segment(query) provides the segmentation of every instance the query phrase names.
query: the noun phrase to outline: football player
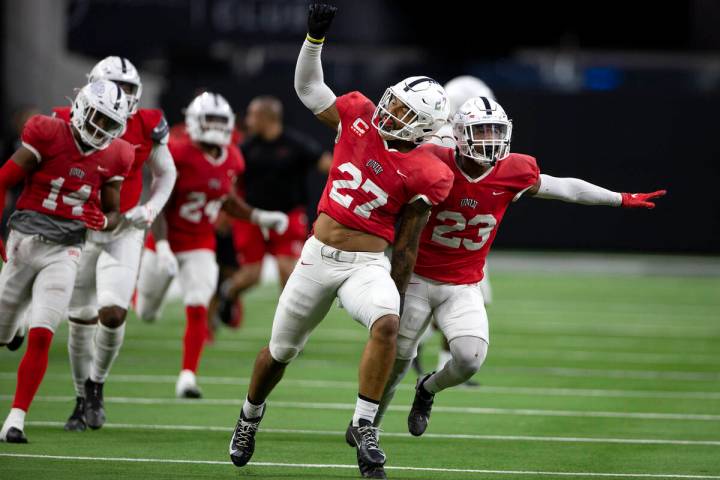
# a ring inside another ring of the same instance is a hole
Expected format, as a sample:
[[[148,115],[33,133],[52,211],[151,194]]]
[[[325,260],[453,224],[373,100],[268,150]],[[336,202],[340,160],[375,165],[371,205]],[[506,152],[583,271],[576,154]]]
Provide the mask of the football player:
[[[130,61],[122,57],[110,56],[97,63],[88,75],[90,82],[102,79],[112,81],[125,92],[129,113],[126,130],[122,138],[135,146],[135,158],[132,168],[121,189],[120,208],[125,220],[113,231],[91,233],[82,256],[68,312],[69,320],[68,350],[76,395],[75,407],[65,426],[67,431],[84,431],[88,425],[94,429],[100,428],[105,421],[103,386],[123,342],[127,309],[134,289],[146,230],[167,201],[175,182],[176,172],[167,144],[168,127],[162,111],[138,108],[142,92],[142,84],[137,70]],[[145,204],[139,204],[142,187],[142,168],[147,161],[153,177],[150,195]],[[58,118],[68,119],[71,112],[65,108],[55,108]]]
[[[309,7],[308,34],[300,52],[295,71],[295,89],[301,101],[324,124],[337,131],[336,146],[327,184],[318,205],[318,218],[282,293],[275,313],[270,343],[257,356],[247,396],[228,449],[235,466],[244,466],[253,454],[257,429],[265,411],[265,400],[282,377],[285,369],[303,348],[311,332],[325,316],[336,296],[353,319],[369,330],[369,337],[359,365],[359,392],[349,430],[356,442],[358,463],[363,476],[384,479],[385,454],[378,445],[377,432],[372,423],[394,359],[401,300],[414,265],[420,233],[431,207],[445,199],[452,181],[452,171],[435,156],[435,150],[446,150],[431,144],[421,144],[447,120],[449,113],[445,92],[438,83],[427,77],[410,77],[388,88],[377,105],[356,91],[337,98],[324,82],[320,56],[325,35],[336,12],[336,7],[315,3]],[[383,253],[391,243],[395,252],[391,262]],[[398,219],[400,223],[396,236],[395,224]]]
[[[153,236],[148,238],[141,265],[137,291],[136,310],[143,320],[152,320],[156,318],[172,277],[178,274],[186,311],[186,327],[181,371],[176,386],[177,397],[198,398],[202,395],[196,382],[196,373],[203,347],[208,335],[207,308],[218,282],[218,267],[215,256],[216,242],[214,223],[221,209],[235,218],[247,219],[258,226],[276,231],[281,234],[288,228],[288,217],[284,212],[262,210],[250,207],[240,198],[232,194],[236,179],[245,170],[244,160],[238,148],[230,142],[236,117],[228,103],[220,94],[205,92],[193,99],[186,111],[186,129],[189,135],[187,139],[171,139],[169,145],[178,173],[178,179],[169,202],[153,224]]]
[[[415,436],[422,435],[427,428],[435,393],[464,382],[477,372],[486,357],[489,341],[488,320],[479,283],[483,277],[483,266],[506,209],[523,195],[586,205],[602,205],[627,208],[654,208],[653,199],[665,195],[665,190],[648,193],[617,193],[576,178],[559,178],[540,173],[534,157],[510,152],[512,124],[502,107],[492,99],[485,97],[473,97],[463,104],[452,120],[457,149],[447,149],[443,160],[454,173],[453,187],[447,198],[432,209],[429,221],[421,236],[417,262],[407,293],[398,336],[397,358],[388,382],[375,423],[380,424],[383,414],[416,353],[418,341],[433,316],[449,342],[452,358],[441,370],[421,376],[417,382],[415,396],[408,419],[408,430]]]
[[[73,103],[71,121],[36,114],[28,120],[22,133],[22,145],[0,169],[0,203],[4,203],[6,190],[25,179],[25,185],[9,222],[11,230],[8,242],[9,262],[4,249],[0,249],[5,264],[0,275],[0,345],[8,344],[17,332],[19,313],[28,304],[25,320],[29,328],[27,349],[18,367],[16,391],[11,410],[0,431],[0,439],[8,442],[28,443],[23,429],[25,416],[47,368],[49,348],[56,328],[68,307],[87,230],[106,231],[114,229],[121,222],[120,205],[121,182],[128,174],[134,158],[134,146],[117,139],[125,132],[128,109],[127,101],[121,88],[109,81],[97,80],[80,89]]]

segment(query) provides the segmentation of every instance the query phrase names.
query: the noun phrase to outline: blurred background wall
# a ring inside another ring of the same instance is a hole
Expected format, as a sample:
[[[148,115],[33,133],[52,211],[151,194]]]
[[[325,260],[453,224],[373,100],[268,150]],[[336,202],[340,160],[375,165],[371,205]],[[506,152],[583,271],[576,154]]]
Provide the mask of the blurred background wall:
[[[357,89],[376,100],[387,86],[410,74],[431,75],[442,83],[462,73],[478,76],[489,84],[515,123],[513,150],[536,156],[543,171],[556,176],[576,176],[618,191],[648,191],[666,187],[670,192],[654,212],[617,211],[526,199],[513,206],[495,244],[499,247],[585,250],[720,253],[720,199],[715,190],[720,180],[720,147],[717,142],[720,101],[720,2],[710,0],[655,2],[445,2],[437,4],[409,1],[335,1],[340,10],[322,55],[326,81],[337,94]],[[238,112],[243,112],[249,100],[257,94],[274,94],[285,102],[286,122],[332,148],[333,133],[325,130],[297,100],[292,85],[295,60],[305,32],[307,0],[3,0],[1,129],[10,137],[12,112],[29,104],[43,111],[68,101],[95,61],[109,54],[128,56],[140,69],[144,83],[143,106],[162,106],[171,123],[182,121],[182,109],[198,89],[214,89],[227,97]],[[325,180],[317,173],[307,179],[309,189],[318,194]]]

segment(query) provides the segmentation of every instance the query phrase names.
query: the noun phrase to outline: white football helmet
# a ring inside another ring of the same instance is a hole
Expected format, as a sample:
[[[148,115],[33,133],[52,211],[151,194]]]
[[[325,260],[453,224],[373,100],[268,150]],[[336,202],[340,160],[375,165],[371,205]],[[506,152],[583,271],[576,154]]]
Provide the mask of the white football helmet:
[[[185,112],[185,119],[186,129],[192,141],[221,146],[226,146],[230,144],[235,123],[235,114],[226,99],[219,94],[208,92],[204,92],[193,99]]]
[[[448,96],[450,107],[451,115],[457,112],[458,108],[462,105],[469,99],[473,97],[485,97],[496,101],[495,95],[485,82],[475,77],[467,75],[463,75],[454,78],[447,82],[444,87]]]
[[[405,141],[420,143],[424,141],[446,123],[450,112],[446,93],[442,86],[429,77],[414,76],[406,79],[387,89],[377,106],[371,121],[374,127],[378,129],[382,136]],[[397,112],[398,104],[406,107],[406,111],[399,117],[390,112]]]
[[[125,91],[129,109],[129,116],[136,113],[142,92],[142,84],[137,70],[133,64],[124,57],[114,56],[109,56],[97,63],[90,72],[88,76],[89,83],[102,79],[126,84],[129,91]]]
[[[470,158],[482,165],[491,166],[509,155],[512,132],[512,123],[501,106],[495,101],[486,97],[473,97],[462,104],[453,119],[453,131],[459,151],[462,155]]]
[[[115,83],[108,80],[100,80],[88,84],[79,91],[72,105],[71,112],[71,124],[78,132],[83,142],[94,149],[101,150],[107,148],[113,140],[122,136],[125,132],[128,113],[128,102],[122,89]]]

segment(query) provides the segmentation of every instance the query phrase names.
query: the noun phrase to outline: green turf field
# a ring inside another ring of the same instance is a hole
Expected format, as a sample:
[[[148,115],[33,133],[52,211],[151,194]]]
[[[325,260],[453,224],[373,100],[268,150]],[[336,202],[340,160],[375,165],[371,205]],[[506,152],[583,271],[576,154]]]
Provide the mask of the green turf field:
[[[428,434],[421,438],[409,437],[405,424],[415,377],[407,378],[386,421],[381,439],[388,457],[387,475],[392,479],[675,478],[720,478],[720,278],[612,277],[582,275],[494,274],[495,303],[490,307],[491,347],[487,362],[476,378],[483,384],[479,389],[459,388],[438,394]],[[277,293],[275,286],[265,286],[247,296],[245,326],[239,331],[222,330],[207,350],[199,373],[205,399],[182,401],[174,399],[174,384],[179,367],[183,316],[180,305],[170,305],[162,322],[147,326],[130,317],[125,344],[105,389],[108,422],[102,430],[67,434],[61,428],[74,403],[66,350],[67,329],[64,324],[55,339],[48,372],[27,418],[28,445],[0,444],[0,479],[179,478],[230,478],[321,479],[358,477],[354,451],[344,444],[343,433],[355,404],[357,363],[367,333],[337,309],[317,329],[303,354],[289,369],[285,379],[271,397],[252,463],[241,470],[230,465],[226,447],[244,395],[255,353],[267,341]],[[19,353],[0,350],[0,406],[4,417],[10,405]],[[438,341],[434,338],[423,353],[428,368],[435,364]]]

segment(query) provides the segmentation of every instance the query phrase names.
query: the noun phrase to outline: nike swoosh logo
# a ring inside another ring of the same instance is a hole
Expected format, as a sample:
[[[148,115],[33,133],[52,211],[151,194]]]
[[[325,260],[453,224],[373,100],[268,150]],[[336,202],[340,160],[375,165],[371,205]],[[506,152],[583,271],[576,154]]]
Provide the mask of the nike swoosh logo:
[[[97,170],[103,172],[107,172],[108,170],[109,169],[99,166],[97,166]]]
[[[405,178],[408,178],[408,176],[404,174],[398,169],[396,171],[398,175],[399,175]]]
[[[305,262],[301,260],[300,262],[302,266],[303,265],[310,266],[314,264],[305,263]]]
[[[493,191],[492,194],[494,196],[496,196],[501,195],[506,193],[507,192],[501,191],[502,192],[497,192]]]

